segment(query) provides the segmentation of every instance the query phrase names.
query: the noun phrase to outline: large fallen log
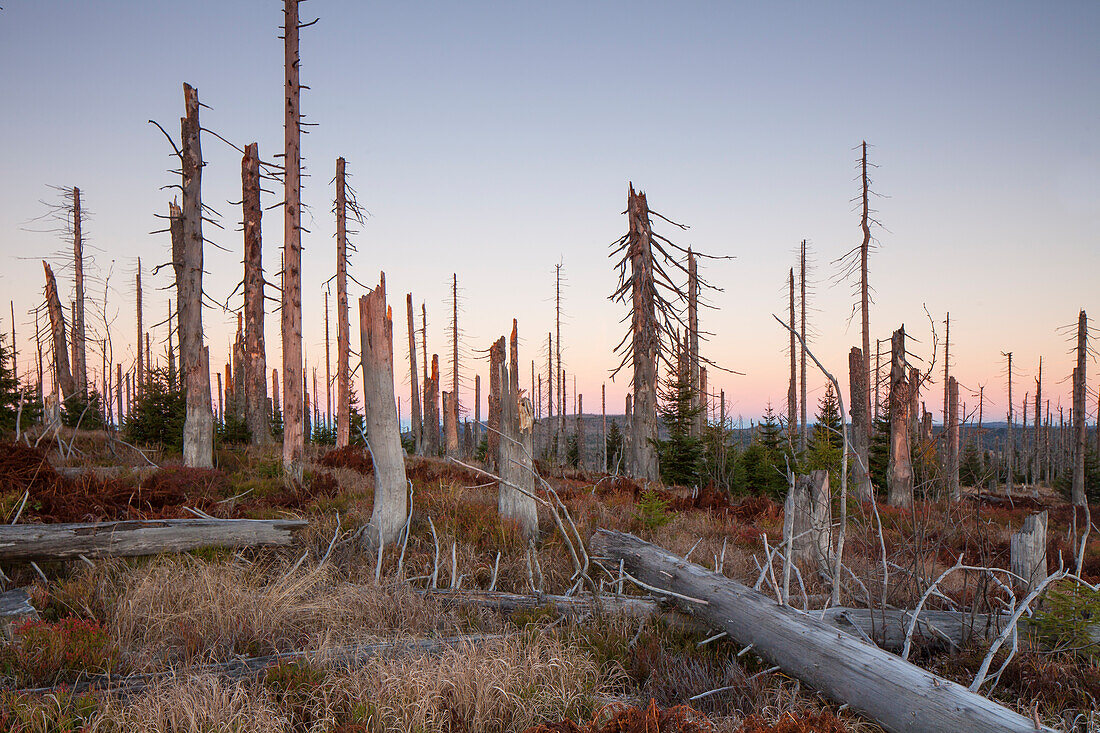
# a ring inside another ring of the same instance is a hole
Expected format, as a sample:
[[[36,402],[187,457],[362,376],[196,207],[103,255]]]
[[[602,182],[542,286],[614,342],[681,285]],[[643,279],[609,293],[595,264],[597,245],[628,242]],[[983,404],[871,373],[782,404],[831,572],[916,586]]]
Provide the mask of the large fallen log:
[[[893,733],[979,731],[1054,732],[1037,726],[1029,719],[951,682],[788,606],[781,606],[762,594],[731,579],[709,571],[629,534],[597,529],[590,542],[590,555],[624,562],[627,573],[655,589],[671,591],[677,607],[728,633],[738,643],[753,644],[755,652],[838,702],[846,703]]]
[[[533,595],[491,591],[479,591],[425,590],[425,594],[440,601],[449,606],[471,606],[494,609],[502,613],[509,613],[517,611],[532,611],[548,608],[568,616],[588,615],[596,611],[590,594],[571,596],[548,594]],[[599,598],[601,611],[625,615],[641,619],[660,614],[662,610],[660,605],[661,599],[650,597],[604,595]]]
[[[207,547],[226,547],[286,545],[292,541],[292,532],[307,526],[308,522],[303,520],[188,519],[142,520],[94,523],[0,525],[0,561],[56,560],[110,556],[135,556],[184,551]]]

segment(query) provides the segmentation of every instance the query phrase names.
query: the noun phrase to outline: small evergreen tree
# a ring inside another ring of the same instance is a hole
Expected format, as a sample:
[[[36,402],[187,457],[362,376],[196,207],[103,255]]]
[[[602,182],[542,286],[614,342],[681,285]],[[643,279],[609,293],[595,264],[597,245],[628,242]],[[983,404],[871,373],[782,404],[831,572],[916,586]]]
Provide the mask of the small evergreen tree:
[[[841,460],[843,453],[843,426],[840,415],[838,401],[831,384],[829,384],[824,395],[821,397],[808,449],[808,454],[805,458],[808,470],[826,470],[834,477],[839,477]]]
[[[132,406],[125,425],[125,433],[129,441],[138,445],[155,446],[178,450],[182,449],[183,433],[186,409],[186,399],[184,391],[177,385],[170,384],[166,370],[157,369],[148,374],[143,394]]]
[[[665,484],[688,486],[698,484],[703,450],[702,440],[690,433],[700,409],[695,403],[694,390],[686,374],[674,369],[665,379],[662,386],[662,400],[658,412],[668,431],[668,439],[657,443],[661,478]]]
[[[0,432],[14,431],[20,397],[19,383],[15,377],[14,362],[14,353],[5,345],[5,334],[0,334]],[[28,398],[24,395],[24,405]]]
[[[619,466],[621,461],[623,448],[623,436],[616,420],[612,420],[607,432],[606,441],[606,452],[608,464],[607,469],[613,471]]]
[[[62,405],[61,418],[62,424],[73,429],[77,427],[84,430],[92,430],[104,428],[103,412],[99,392],[92,390],[85,395],[77,393],[64,400]]]
[[[783,497],[787,490],[786,462],[791,456],[784,451],[785,443],[782,426],[769,401],[764,414],[764,420],[758,425],[751,444],[739,455],[740,468],[738,472],[743,492],[769,496],[776,499]]]

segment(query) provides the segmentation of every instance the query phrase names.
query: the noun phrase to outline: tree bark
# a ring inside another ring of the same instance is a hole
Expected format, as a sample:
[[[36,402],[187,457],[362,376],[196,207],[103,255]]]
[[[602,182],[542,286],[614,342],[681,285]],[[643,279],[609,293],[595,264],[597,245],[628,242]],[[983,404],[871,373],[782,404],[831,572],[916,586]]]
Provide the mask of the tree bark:
[[[136,375],[133,386],[135,394],[140,398],[144,382],[144,362],[142,358],[143,323],[142,282],[141,258],[137,257],[137,270],[135,278],[136,290],[136,328],[137,328],[135,349]],[[177,318],[179,317],[177,306]]]
[[[423,455],[423,420],[421,408],[420,389],[416,358],[414,315],[412,295],[408,293],[406,297],[407,307],[408,336],[410,371],[412,422],[412,429],[416,455]]]
[[[393,375],[392,314],[386,303],[385,279],[382,273],[379,285],[360,299],[360,311],[364,389],[364,404],[366,435],[372,451],[375,486],[373,511],[369,526],[370,541],[375,545],[396,543],[408,516],[408,500],[404,458],[396,412]]]
[[[190,519],[140,520],[99,523],[0,525],[0,561],[59,560],[115,556],[136,556],[185,551],[201,548],[291,544],[293,530],[304,528],[309,523],[303,520]]]
[[[86,397],[88,389],[87,362],[86,355],[85,300],[81,200],[79,188],[74,187],[72,191],[73,205],[73,235],[74,257],[75,301],[72,315],[73,339],[72,347],[73,351],[73,378],[78,391]]]
[[[947,454],[946,467],[948,495],[951,501],[959,501],[961,497],[959,465],[959,408],[958,385],[956,377],[949,377],[948,384],[948,421],[946,433]]]
[[[791,541],[791,556],[794,560],[814,563],[819,570],[826,574],[831,572],[831,556],[832,552],[831,535],[832,514],[828,470],[815,470],[811,474],[798,476],[793,487],[789,491],[784,507],[784,539]],[[792,518],[788,522],[787,515]]]
[[[284,0],[284,61],[285,83],[284,154],[284,235],[281,321],[283,376],[283,464],[288,480],[301,484],[305,434],[303,430],[303,376],[301,275],[300,144],[301,130],[299,64],[299,23],[298,0]]]
[[[1073,426],[1074,434],[1073,469],[1071,491],[1072,501],[1075,506],[1086,506],[1084,462],[1085,456],[1087,423],[1086,404],[1087,315],[1082,309],[1079,314],[1077,337],[1077,366],[1073,374]]]
[[[490,383],[490,390],[488,398],[488,412],[487,459],[492,467],[499,471],[501,466],[500,435],[502,428],[502,420],[501,415],[504,392],[501,386],[501,375],[505,365],[506,340],[503,336],[492,344],[489,351]]]
[[[890,386],[890,445],[887,475],[888,501],[890,506],[908,507],[913,504],[913,479],[910,452],[909,434],[910,422],[908,414],[909,408],[909,386],[906,374],[905,353],[905,336],[904,326],[894,332],[892,340]]]
[[[656,450],[657,432],[657,356],[659,337],[656,321],[655,288],[651,247],[652,235],[648,204],[644,193],[636,193],[631,185],[629,191],[627,208],[631,240],[629,256],[632,273],[632,318],[633,410],[630,473],[636,478],[645,481],[656,481],[659,476]]]
[[[77,386],[70,370],[64,313],[59,299],[55,277],[48,263],[42,260],[45,276],[45,295],[50,318],[54,356],[54,364],[62,398],[66,400],[77,393]]]
[[[792,267],[789,272],[789,380],[787,402],[787,433],[788,443],[793,449],[798,429],[798,403],[797,380],[797,346],[795,314],[795,296],[794,271]]]
[[[244,305],[245,365],[245,400],[246,420],[251,433],[252,445],[263,445],[270,442],[270,410],[267,397],[267,368],[264,329],[265,307],[262,261],[260,177],[258,147],[257,142],[246,146],[242,162],[242,205],[244,244]]]
[[[812,614],[804,614],[788,606],[777,605],[773,600],[731,579],[718,575],[631,535],[598,529],[590,542],[590,553],[616,562],[623,559],[627,571],[643,582],[698,600],[672,599],[678,608],[727,633],[740,644],[753,644],[755,652],[835,701],[845,703],[892,733],[977,731],[1009,731],[1035,733],[1036,725],[1029,719],[848,634],[841,633]]]
[[[1046,510],[1028,516],[1020,530],[1010,537],[1010,571],[1023,578],[1025,582],[1015,581],[1022,592],[1029,592],[1048,578],[1047,560],[1047,540],[1048,514]]]
[[[183,460],[185,467],[213,468],[213,422],[208,351],[203,343],[202,311],[203,241],[202,227],[201,178],[203,164],[200,142],[199,104],[197,90],[187,84],[183,84],[187,115],[181,120],[182,160],[182,257],[176,263],[181,363],[186,393],[186,411],[184,427]]]
[[[869,502],[874,498],[869,472],[869,456],[868,427],[864,423],[870,415],[868,385],[865,379],[863,355],[858,347],[852,347],[849,357],[850,401],[850,413],[852,425],[852,449],[854,454],[853,471],[854,492],[859,502]]]
[[[493,347],[501,355],[496,392],[499,396],[499,428],[502,434],[498,444],[497,468],[503,481],[498,483],[498,510],[502,519],[516,522],[525,540],[532,541],[538,536],[537,506],[533,496],[535,491],[536,477],[533,461],[532,412],[530,400],[519,397],[516,377],[509,366],[518,359],[510,359],[507,366],[502,359],[503,337]],[[513,353],[517,347],[515,326],[511,340]]]

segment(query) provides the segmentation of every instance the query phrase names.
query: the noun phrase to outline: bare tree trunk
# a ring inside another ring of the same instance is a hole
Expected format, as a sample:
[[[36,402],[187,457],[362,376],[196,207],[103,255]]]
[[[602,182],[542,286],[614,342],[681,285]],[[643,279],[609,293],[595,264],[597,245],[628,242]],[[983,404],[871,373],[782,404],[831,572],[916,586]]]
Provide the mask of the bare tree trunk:
[[[412,428],[416,455],[423,455],[423,430],[419,382],[416,361],[416,351],[414,317],[412,296],[409,292],[406,299],[407,305],[408,339],[409,349],[411,394],[412,416]]]
[[[347,254],[345,160],[338,157],[336,175],[337,256],[336,282],[337,294],[337,403],[336,410],[337,430],[336,447],[346,447],[350,441],[350,408],[349,321],[347,287]]]
[[[868,385],[865,381],[864,362],[863,356],[858,347],[852,347],[849,357],[850,401],[850,413],[852,425],[852,447],[854,455],[853,473],[854,491],[857,499],[861,502],[870,502],[873,498],[873,491],[869,474],[869,445],[868,438],[869,432],[863,422],[870,416],[869,405]]]
[[[64,313],[59,299],[55,277],[47,262],[43,259],[43,264],[45,276],[45,295],[51,323],[54,357],[54,364],[58,383],[61,389],[62,398],[66,400],[77,393],[78,388],[70,370]]]
[[[1047,559],[1047,539],[1048,517],[1047,510],[1027,516],[1020,530],[1010,537],[1010,571],[1024,580],[1014,583],[1026,593],[1048,578]]]
[[[692,438],[702,438],[705,425],[704,398],[701,382],[700,349],[698,306],[699,286],[696,256],[689,247],[688,257],[688,343],[690,378],[693,411]]]
[[[585,443],[586,439],[585,435],[583,415],[583,395],[577,393],[577,408],[575,433],[577,446],[577,454],[578,458],[577,467],[583,470],[585,466]]]
[[[1072,485],[1071,491],[1073,504],[1078,507],[1086,504],[1084,464],[1087,426],[1086,401],[1087,315],[1082,309],[1079,314],[1077,337],[1077,366],[1074,371],[1073,390],[1073,426],[1075,437],[1074,441]]]
[[[797,432],[798,421],[797,362],[797,344],[795,314],[795,296],[794,271],[792,267],[789,272],[789,380],[787,402],[787,436],[788,444],[793,449]]]
[[[860,249],[860,278],[862,342],[862,351],[864,362],[865,383],[870,384],[870,350],[868,260],[871,240],[870,230],[869,183],[867,157],[867,143],[863,140],[860,165],[861,173],[861,226],[863,237]],[[872,420],[869,403],[867,404],[868,415],[865,422],[868,446],[870,441]],[[876,375],[876,392],[877,390],[877,373]]]
[[[657,363],[659,336],[656,320],[655,289],[651,245],[652,235],[648,205],[644,193],[636,193],[631,185],[628,197],[628,211],[631,246],[628,254],[632,272],[632,345],[634,414],[631,427],[633,432],[631,472],[635,478],[655,482],[659,476],[656,450],[657,432]]]
[[[791,556],[793,560],[814,563],[819,571],[827,575],[831,570],[832,545],[831,540],[832,513],[831,509],[828,470],[815,470],[810,475],[799,475],[788,493],[784,508],[784,539],[791,542]]]
[[[556,459],[558,466],[562,466],[566,445],[565,412],[563,373],[561,362],[561,333],[560,328],[561,306],[561,294],[560,285],[562,264],[557,264],[556,269],[555,294],[555,324],[556,362],[557,392],[559,400]]]
[[[453,443],[449,435],[447,444],[448,455],[458,455],[457,431],[460,413],[459,388],[459,340],[457,286],[457,273],[453,273],[452,292],[453,311],[452,316],[452,378],[451,403],[451,423],[454,427],[455,433]],[[518,370],[515,377],[518,381]]]
[[[608,470],[607,441],[606,397],[606,384],[601,384],[601,448],[600,452],[601,458],[601,471],[605,472]]]
[[[426,419],[425,429],[428,436],[428,451],[430,455],[438,455],[440,451],[440,375],[438,354],[432,354],[431,373],[426,385],[427,392],[425,397],[426,411],[425,415]]]
[[[137,338],[135,350],[136,356],[136,380],[133,386],[136,394],[140,397],[144,383],[144,363],[142,357],[143,317],[142,292],[142,275],[141,260],[139,256],[137,260],[136,285],[136,308]]]
[[[1015,463],[1014,458],[1015,448],[1013,430],[1012,374],[1012,352],[1007,352],[1008,386],[1007,438],[1005,453],[1006,459],[1006,474],[1005,493],[1010,495],[1013,491],[1015,478]]]
[[[477,446],[480,446],[482,432],[481,417],[481,388],[480,375],[475,375],[475,382],[474,427],[474,439]]]
[[[283,465],[289,481],[302,482],[304,444],[303,419],[303,376],[301,274],[300,143],[301,130],[299,64],[299,23],[298,0],[284,0],[284,62],[285,84],[284,159],[284,233],[281,325],[283,361]]]
[[[910,455],[909,433],[910,423],[908,414],[909,408],[909,387],[906,375],[904,326],[894,332],[892,340],[890,387],[890,448],[887,474],[888,502],[891,506],[909,507],[913,504],[913,479]]]
[[[180,334],[181,365],[186,393],[186,413],[184,427],[183,456],[184,465],[190,467],[211,468],[213,464],[213,426],[208,349],[203,344],[202,311],[203,239],[201,221],[201,176],[203,164],[200,143],[199,105],[197,91],[186,83],[184,89],[187,116],[181,120],[182,160],[182,259],[177,265],[177,285]]]
[[[117,426],[121,429],[123,422],[123,396],[122,387],[123,381],[121,364],[116,362],[116,376],[115,391],[117,415]]]
[[[948,390],[948,422],[946,428],[946,436],[947,454],[946,467],[948,495],[951,501],[957,501],[961,499],[959,468],[959,416],[958,383],[954,377],[949,377]]]
[[[801,338],[800,345],[800,381],[801,385],[799,449],[804,452],[807,447],[808,434],[807,371],[807,320],[806,316],[807,306],[807,274],[806,241],[804,238],[801,242],[800,259],[800,332]]]
[[[330,429],[333,425],[332,420],[333,413],[332,390],[331,359],[330,345],[329,292],[326,288],[324,295],[324,318],[325,340],[325,394],[326,398],[324,418],[326,429]]]
[[[456,397],[453,393],[443,392],[445,452],[447,456],[458,457],[460,453],[460,447],[459,442]]]
[[[538,536],[537,506],[533,498],[535,490],[536,476],[533,464],[532,417],[531,403],[527,398],[520,399],[517,390],[518,378],[510,367],[504,363],[505,338],[501,337],[490,349],[491,371],[495,360],[497,380],[492,389],[498,396],[499,412],[499,426],[502,436],[498,443],[497,467],[502,480],[498,489],[498,510],[502,519],[516,521],[523,535],[530,542]],[[517,352],[516,331],[514,327],[511,345],[512,354]]]
[[[86,350],[84,269],[83,263],[82,214],[79,188],[74,187],[72,191],[73,203],[73,235],[75,291],[76,297],[72,315],[73,324],[73,357],[72,364],[74,381],[79,392],[86,396],[88,391],[88,384]]]
[[[246,417],[253,445],[263,445],[271,442],[270,423],[270,411],[267,398],[267,367],[264,329],[265,309],[261,230],[262,209],[261,204],[258,144],[252,143],[246,147],[242,162],[242,207],[245,255],[244,262],[244,280],[245,390]]]
[[[375,482],[374,507],[369,526],[370,541],[377,547],[380,541],[388,546],[396,543],[408,516],[408,500],[404,459],[396,413],[393,374],[392,319],[386,302],[385,279],[382,273],[378,286],[360,299],[360,311],[364,389],[364,413],[367,439],[372,449]]]
[[[949,410],[949,367],[950,363],[949,359],[950,355],[950,313],[948,312],[946,316],[944,355],[944,399],[942,416],[946,432]]]
[[[506,345],[505,338],[502,337],[491,345],[489,352],[490,382],[490,391],[488,399],[488,411],[487,460],[493,468],[500,470],[501,464],[500,460],[501,402],[503,398],[502,380],[501,371],[505,362],[505,353]]]

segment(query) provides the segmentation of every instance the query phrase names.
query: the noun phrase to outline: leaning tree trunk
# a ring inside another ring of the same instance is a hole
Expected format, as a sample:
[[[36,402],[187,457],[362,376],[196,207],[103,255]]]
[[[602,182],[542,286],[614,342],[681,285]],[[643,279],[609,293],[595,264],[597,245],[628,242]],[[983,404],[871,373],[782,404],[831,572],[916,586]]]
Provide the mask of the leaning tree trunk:
[[[184,90],[187,115],[181,120],[182,160],[182,208],[181,215],[183,234],[181,258],[176,265],[181,359],[186,395],[186,410],[184,426],[183,461],[186,467],[213,468],[213,430],[208,349],[203,345],[202,312],[203,238],[202,231],[201,176],[203,164],[200,143],[199,104],[197,90],[185,83]]]
[[[865,422],[870,415],[868,385],[865,380],[864,362],[861,350],[857,347],[852,347],[849,357],[850,394],[851,404],[849,409],[852,425],[852,447],[854,455],[853,470],[854,491],[857,499],[862,502],[873,501],[873,493],[869,472],[869,430]]]
[[[626,571],[644,583],[679,595],[671,597],[677,608],[725,632],[739,644],[752,645],[755,653],[837,702],[846,704],[892,733],[955,733],[959,731],[1054,732],[1049,728],[1036,726],[1031,720],[858,638],[843,632],[816,617],[781,604],[735,581],[707,570],[632,535],[600,529],[589,543],[591,555],[611,560],[612,567],[622,560]]]
[[[1086,506],[1084,463],[1086,442],[1087,418],[1085,410],[1087,335],[1087,313],[1083,310],[1079,314],[1077,341],[1077,366],[1073,374],[1073,424],[1074,436],[1072,490],[1072,501],[1075,506]]]
[[[59,299],[55,277],[47,262],[43,259],[43,264],[45,276],[45,293],[51,324],[55,369],[63,399],[67,399],[76,393],[77,386],[70,370],[64,313]]]
[[[242,203],[244,242],[244,273],[245,401],[246,419],[254,446],[270,443],[270,410],[267,397],[267,369],[264,330],[265,306],[262,261],[260,175],[257,143],[252,143],[246,147],[242,162]]]
[[[375,486],[373,511],[369,526],[370,541],[376,544],[394,544],[398,539],[408,515],[407,487],[403,453],[396,411],[393,376],[392,317],[386,302],[385,279],[382,273],[379,285],[360,299],[360,307],[366,436],[372,452]]]
[[[299,67],[299,25],[298,0],[285,0],[284,25],[285,116],[284,123],[284,238],[281,324],[283,361],[283,455],[284,471],[292,482],[302,482],[304,444],[303,419],[303,375],[301,278],[300,143],[301,131]]]
[[[907,507],[913,504],[913,479],[910,452],[909,434],[910,422],[908,417],[909,405],[909,386],[906,375],[905,352],[905,337],[904,326],[894,332],[892,339],[892,358],[890,378],[890,443],[887,473],[888,503],[892,506]]]
[[[500,355],[497,373],[498,381],[495,390],[499,396],[499,414],[501,437],[499,443],[497,468],[503,481],[498,484],[498,510],[502,519],[515,521],[528,541],[534,540],[538,533],[537,507],[534,497],[536,475],[533,460],[533,425],[531,403],[527,398],[519,399],[517,383],[509,366],[503,362],[503,336],[493,347]],[[512,344],[516,346],[514,329]]]
[[[86,347],[84,267],[83,257],[82,213],[79,187],[72,190],[73,204],[73,235],[74,257],[75,300],[72,315],[73,341],[72,345],[73,355],[72,364],[73,376],[77,389],[86,396],[88,389]]]

